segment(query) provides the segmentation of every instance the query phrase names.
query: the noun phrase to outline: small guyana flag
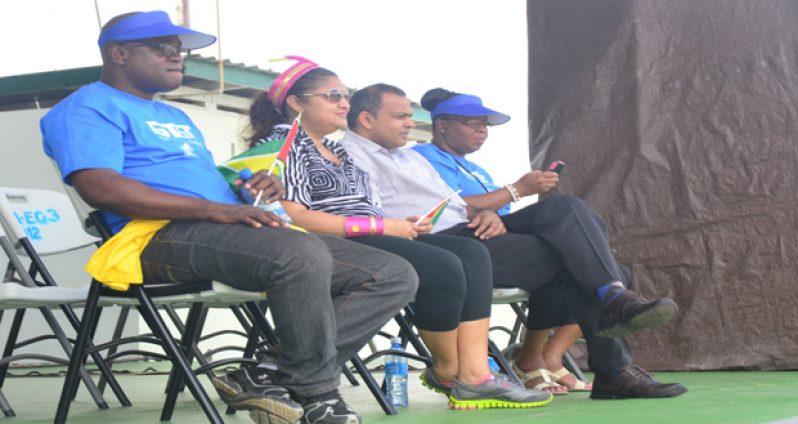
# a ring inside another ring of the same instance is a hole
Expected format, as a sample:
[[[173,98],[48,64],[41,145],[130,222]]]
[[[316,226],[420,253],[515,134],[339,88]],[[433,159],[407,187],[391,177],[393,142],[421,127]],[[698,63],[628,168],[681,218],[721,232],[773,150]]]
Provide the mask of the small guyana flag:
[[[427,218],[431,220],[432,225],[436,224],[443,212],[446,208],[453,197],[461,192],[463,190],[458,190],[451,193],[440,201],[428,212],[415,222],[418,224],[423,220]]]
[[[239,177],[239,172],[246,168],[250,169],[253,173],[263,170],[268,170],[269,174],[281,175],[285,166],[285,163],[291,147],[296,137],[300,123],[301,114],[295,119],[285,140],[278,139],[269,141],[265,143],[252,148],[228,160],[217,167],[217,169],[232,186],[233,182]]]

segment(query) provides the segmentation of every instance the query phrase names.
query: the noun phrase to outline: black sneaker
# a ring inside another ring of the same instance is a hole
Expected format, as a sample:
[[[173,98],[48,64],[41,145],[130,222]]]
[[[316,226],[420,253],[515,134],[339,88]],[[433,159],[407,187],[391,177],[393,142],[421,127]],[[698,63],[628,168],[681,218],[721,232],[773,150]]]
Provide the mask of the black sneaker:
[[[361,424],[361,417],[350,408],[343,400],[338,390],[335,390],[316,397],[304,398],[299,397],[298,400],[304,409],[303,423],[308,424]]]
[[[288,391],[283,387],[273,384],[274,379],[272,375],[275,371],[259,367],[241,368],[229,374],[211,379],[213,385],[225,403],[236,410],[248,410],[253,421],[259,424],[294,424],[301,419],[303,412],[302,406],[292,400]]]
[[[660,298],[649,302],[633,290],[621,289],[621,293],[615,292],[609,293],[610,299],[605,301],[601,310],[601,316],[598,326],[597,336],[617,338],[624,337],[645,329],[652,329],[668,323],[673,319],[678,311],[678,307],[674,301],[668,298]]]
[[[675,397],[687,392],[687,388],[678,383],[661,383],[657,381],[648,373],[639,367],[634,365],[629,365],[612,378],[602,373],[596,373],[593,383],[593,387],[590,395],[591,399],[599,399],[603,400],[610,399],[643,398],[660,398]]]

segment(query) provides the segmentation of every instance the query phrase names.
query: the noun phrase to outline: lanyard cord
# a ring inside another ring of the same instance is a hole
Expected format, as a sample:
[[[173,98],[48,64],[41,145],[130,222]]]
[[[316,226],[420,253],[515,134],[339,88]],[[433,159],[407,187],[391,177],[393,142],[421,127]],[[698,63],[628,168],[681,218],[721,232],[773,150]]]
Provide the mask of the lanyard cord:
[[[482,187],[486,193],[490,193],[491,192],[485,185],[480,178],[467,168],[456,158],[452,155],[452,158],[457,164],[461,169],[473,177]]]

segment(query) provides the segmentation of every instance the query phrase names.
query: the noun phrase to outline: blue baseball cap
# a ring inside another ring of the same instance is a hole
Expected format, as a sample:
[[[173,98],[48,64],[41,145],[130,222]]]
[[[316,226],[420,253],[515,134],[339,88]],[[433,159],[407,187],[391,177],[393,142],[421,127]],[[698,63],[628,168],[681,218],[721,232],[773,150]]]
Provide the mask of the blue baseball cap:
[[[98,39],[98,44],[100,48],[111,41],[129,41],[168,36],[179,36],[183,48],[192,49],[197,49],[213,44],[216,40],[215,36],[196,31],[185,27],[174,25],[165,11],[150,11],[137,13],[122,19],[101,33]]]
[[[443,115],[470,116],[486,116],[490,125],[500,125],[510,121],[510,116],[483,106],[481,99],[477,96],[466,94],[458,94],[439,103],[431,112],[431,116],[433,120],[438,116]]]

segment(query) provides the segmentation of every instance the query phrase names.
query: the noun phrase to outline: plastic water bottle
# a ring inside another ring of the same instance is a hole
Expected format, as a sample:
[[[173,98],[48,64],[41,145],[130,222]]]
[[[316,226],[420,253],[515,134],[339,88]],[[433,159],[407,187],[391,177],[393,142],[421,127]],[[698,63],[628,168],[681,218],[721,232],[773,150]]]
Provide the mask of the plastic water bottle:
[[[408,406],[408,366],[406,357],[398,355],[386,354],[385,367],[387,399],[393,406],[399,406],[404,407]],[[395,337],[391,339],[391,350],[403,351],[400,338]]]
[[[275,201],[267,204],[267,203],[261,201],[256,206],[267,211],[271,212],[279,217],[283,221],[289,224],[293,224],[290,217],[283,208],[279,201]],[[249,190],[242,188],[239,192],[239,194],[243,201],[250,205],[254,205],[255,199]],[[254,176],[250,169],[246,168],[238,172],[240,177],[244,183],[245,183]]]
[[[499,373],[500,369],[497,363],[493,357],[489,356],[488,359],[488,365],[491,372],[495,374]]]

